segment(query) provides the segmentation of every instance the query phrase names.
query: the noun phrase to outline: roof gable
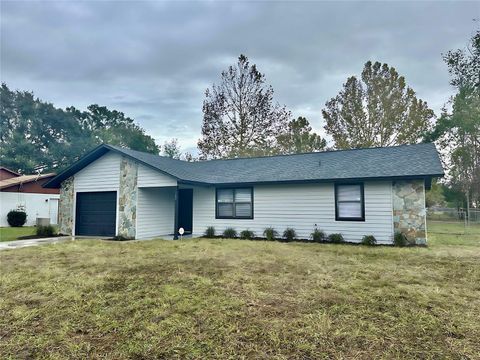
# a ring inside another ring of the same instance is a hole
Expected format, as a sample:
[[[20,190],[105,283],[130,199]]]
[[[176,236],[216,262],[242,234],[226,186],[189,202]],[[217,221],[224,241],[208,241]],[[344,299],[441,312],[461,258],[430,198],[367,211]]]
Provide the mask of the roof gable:
[[[3,180],[11,178],[20,176],[20,174],[14,171],[4,167],[0,166],[0,181]]]

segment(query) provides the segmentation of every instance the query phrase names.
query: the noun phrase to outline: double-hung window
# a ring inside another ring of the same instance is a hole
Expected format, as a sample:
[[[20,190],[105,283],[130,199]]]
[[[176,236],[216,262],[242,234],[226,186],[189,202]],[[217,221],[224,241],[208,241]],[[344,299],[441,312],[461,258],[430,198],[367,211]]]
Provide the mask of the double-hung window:
[[[253,188],[218,188],[216,191],[216,219],[253,219]]]
[[[364,189],[363,183],[357,183],[353,184],[335,184],[335,201],[336,221],[365,221]]]

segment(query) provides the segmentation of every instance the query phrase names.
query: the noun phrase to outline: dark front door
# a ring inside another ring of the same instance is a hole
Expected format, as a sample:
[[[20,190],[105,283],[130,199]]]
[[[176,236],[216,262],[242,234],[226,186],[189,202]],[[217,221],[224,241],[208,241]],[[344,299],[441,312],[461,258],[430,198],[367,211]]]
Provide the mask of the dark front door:
[[[178,218],[178,228],[183,227],[186,233],[192,233],[193,203],[193,189],[179,189]]]
[[[77,235],[92,236],[115,236],[116,224],[116,191],[111,192],[93,192],[77,193],[76,204],[76,211],[75,234]]]

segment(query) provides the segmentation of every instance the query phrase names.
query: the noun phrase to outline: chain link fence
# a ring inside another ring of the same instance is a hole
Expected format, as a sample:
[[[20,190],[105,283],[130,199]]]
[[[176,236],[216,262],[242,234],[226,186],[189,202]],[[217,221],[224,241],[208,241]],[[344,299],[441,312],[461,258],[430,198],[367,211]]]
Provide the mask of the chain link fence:
[[[469,210],[462,208],[448,208],[432,207],[427,209],[427,220],[436,221],[455,222],[459,222],[464,223],[467,227],[469,224],[476,225],[480,225],[480,209],[474,209],[470,208]],[[467,217],[469,213],[470,218]]]

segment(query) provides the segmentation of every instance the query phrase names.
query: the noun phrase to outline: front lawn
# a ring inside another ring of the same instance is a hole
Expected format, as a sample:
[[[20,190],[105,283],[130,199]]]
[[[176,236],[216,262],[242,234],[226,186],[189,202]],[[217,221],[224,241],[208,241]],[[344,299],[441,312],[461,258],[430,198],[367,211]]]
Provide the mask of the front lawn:
[[[7,241],[17,240],[19,236],[20,237],[23,236],[34,235],[35,233],[35,227],[31,226],[26,226],[22,227],[0,227],[0,242]]]
[[[111,358],[115,359],[200,358],[453,358],[478,358],[480,348],[480,234],[455,235],[456,246],[446,244],[444,224],[430,224],[429,248],[402,248],[231,240],[205,240],[123,242],[84,240],[0,252],[0,358]]]

